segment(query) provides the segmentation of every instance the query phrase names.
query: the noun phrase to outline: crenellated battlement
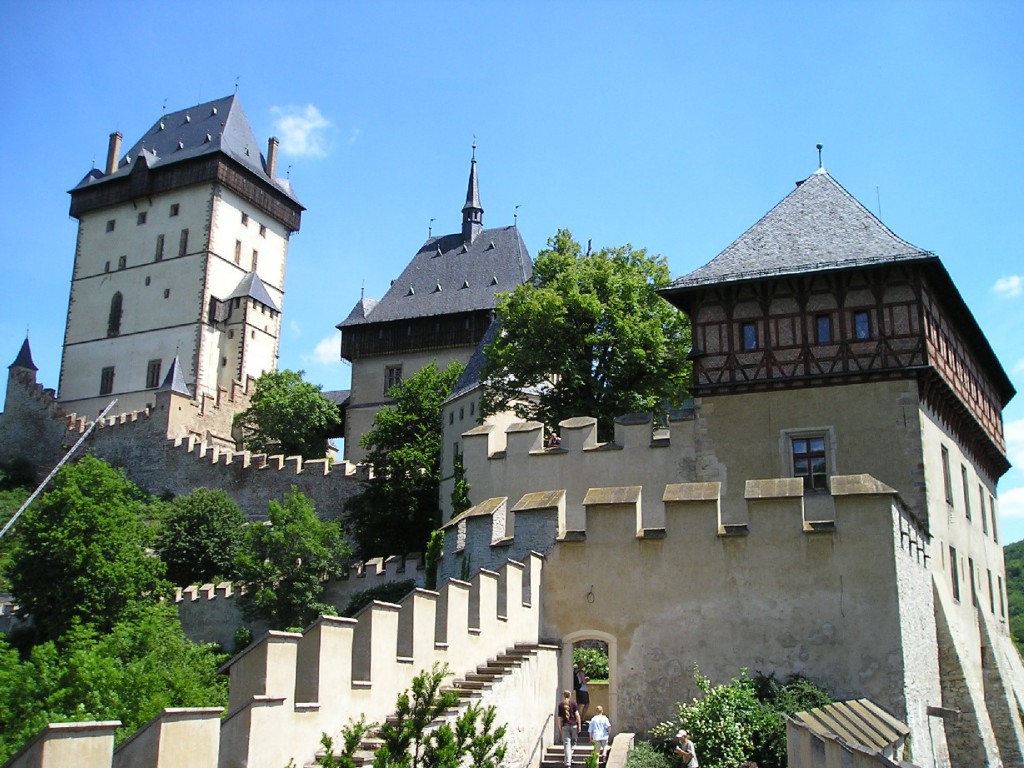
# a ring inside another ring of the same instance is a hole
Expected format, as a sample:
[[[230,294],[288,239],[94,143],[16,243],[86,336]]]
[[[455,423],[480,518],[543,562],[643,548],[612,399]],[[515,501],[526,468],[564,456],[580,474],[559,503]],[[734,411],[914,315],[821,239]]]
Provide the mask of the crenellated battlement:
[[[227,581],[215,585],[210,583],[175,588],[174,599],[186,635],[195,642],[212,642],[231,649],[237,629],[246,623],[236,598],[242,593],[239,588]],[[356,594],[371,588],[393,583],[412,581],[415,587],[424,587],[425,573],[422,555],[417,552],[404,556],[377,557],[366,561],[351,564],[340,577],[327,579],[324,585],[324,602],[340,611],[344,610]],[[266,627],[256,626],[257,631]]]
[[[297,456],[259,454],[235,450],[231,423],[233,414],[247,406],[256,380],[235,381],[230,389],[192,399],[174,391],[154,391],[152,407],[115,414],[98,421],[81,449],[124,469],[129,479],[151,494],[159,496],[187,494],[197,487],[223,488],[252,520],[265,517],[268,499],[280,499],[293,485],[313,501],[322,518],[340,517],[346,500],[357,492],[359,482],[369,478],[368,468],[326,459],[305,460]],[[27,459],[41,475],[53,467],[93,423],[88,417],[62,410],[53,391],[36,384],[34,370],[12,367],[8,381],[6,409],[0,420],[0,460]]]
[[[81,724],[73,735],[65,728],[51,725],[10,762],[11,768],[65,766],[68,755],[76,754],[75,764],[83,768],[168,768],[185,764],[201,768],[278,768],[292,760],[300,766],[313,760],[323,732],[334,734],[349,720],[381,721],[392,712],[397,695],[408,688],[416,674],[437,664],[447,665],[454,675],[472,672],[496,658],[510,658],[508,678],[483,695],[482,701],[497,706],[498,722],[510,724],[508,744],[513,753],[534,754],[548,736],[551,681],[556,675],[556,647],[539,645],[543,557],[533,552],[524,562],[507,561],[496,571],[480,571],[469,581],[450,580],[437,591],[415,589],[398,604],[375,601],[353,618],[321,617],[301,633],[270,631],[228,662],[221,671],[230,676],[228,712],[221,720],[219,709],[167,709],[113,752],[115,723]],[[186,593],[193,599],[229,597],[228,591],[210,586]]]
[[[486,499],[445,524],[445,575],[455,573],[453,559],[469,558],[474,567],[486,567],[495,560],[534,550],[549,554],[559,547],[593,546],[600,554],[606,546],[627,553],[631,541],[659,549],[725,546],[728,540],[749,539],[750,556],[781,560],[787,557],[784,547],[804,547],[800,539],[850,537],[863,532],[865,499],[877,511],[893,516],[897,545],[924,568],[928,559],[928,534],[920,522],[906,510],[895,490],[867,474],[831,477],[829,496],[809,504],[800,478],[774,478],[745,481],[746,514],[727,517],[723,514],[721,482],[668,483],[649,488],[637,485],[589,488],[575,501],[565,489],[531,492],[516,499],[503,496]],[[882,531],[892,533],[892,526],[887,524]]]

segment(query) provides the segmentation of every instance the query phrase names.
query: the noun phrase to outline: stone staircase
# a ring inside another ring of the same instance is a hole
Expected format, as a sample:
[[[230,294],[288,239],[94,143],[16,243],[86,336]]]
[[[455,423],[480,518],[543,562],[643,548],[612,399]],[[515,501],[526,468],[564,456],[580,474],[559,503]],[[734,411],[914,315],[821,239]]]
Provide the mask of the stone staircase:
[[[579,734],[572,758],[572,766],[584,766],[587,759],[592,754],[592,746],[587,728],[589,720],[583,724],[583,731]],[[540,768],[564,768],[564,748],[561,741],[547,748],[543,756]]]
[[[441,688],[441,692],[454,692],[459,698],[457,704],[447,710],[444,715],[431,723],[428,729],[439,727],[444,722],[452,723],[470,703],[481,698],[484,692],[489,689],[504,676],[519,668],[525,660],[534,655],[538,647],[534,645],[518,644],[482,665],[478,666],[475,672],[466,673],[463,677],[452,680],[448,685]],[[363,738],[353,758],[356,765],[363,766],[372,765],[375,753],[382,743],[378,730],[374,729]],[[317,754],[315,761],[306,764],[305,768],[318,768],[325,753],[322,748]],[[340,751],[343,746],[343,739],[340,733],[334,735],[335,756],[339,755]],[[562,765],[562,753],[560,746],[558,767]],[[393,716],[386,719],[390,722],[397,722],[397,718]]]

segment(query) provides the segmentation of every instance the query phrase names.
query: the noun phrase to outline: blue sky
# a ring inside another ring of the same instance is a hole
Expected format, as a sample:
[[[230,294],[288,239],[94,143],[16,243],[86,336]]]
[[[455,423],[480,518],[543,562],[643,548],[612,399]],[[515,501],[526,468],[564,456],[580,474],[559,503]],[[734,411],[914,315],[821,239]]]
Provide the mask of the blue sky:
[[[0,152],[6,172],[0,191],[0,252],[6,276],[0,308],[0,353],[13,359],[28,327],[41,382],[56,387],[76,229],[66,192],[94,165],[103,165],[109,132],[120,129],[128,147],[167,109],[181,109],[237,90],[258,139],[281,136],[283,165],[307,210],[290,249],[280,363],[333,390],[349,384],[334,329],[361,294],[379,298],[424,240],[432,218],[435,233],[458,230],[472,142],[476,136],[485,227],[511,224],[517,206],[522,234],[534,254],[560,226],[599,246],[629,242],[665,256],[677,277],[709,261],[817,167],[816,143],[822,142],[827,170],[901,237],[940,256],[1019,391],[1024,391],[1024,272],[1020,225],[1024,203],[1024,4],[1007,2],[548,2],[306,2],[0,2]],[[1024,536],[1024,394],[1004,412],[1013,468],[999,484],[1004,543]]]

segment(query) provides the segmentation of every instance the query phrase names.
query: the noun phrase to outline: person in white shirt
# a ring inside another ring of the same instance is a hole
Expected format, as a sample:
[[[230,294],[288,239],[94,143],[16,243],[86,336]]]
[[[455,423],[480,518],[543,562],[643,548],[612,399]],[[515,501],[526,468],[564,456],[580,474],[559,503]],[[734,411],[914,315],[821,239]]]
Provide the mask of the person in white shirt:
[[[589,727],[589,733],[595,751],[598,755],[599,762],[605,762],[611,727],[610,721],[604,714],[603,707],[599,705],[595,709],[596,715],[590,720]]]

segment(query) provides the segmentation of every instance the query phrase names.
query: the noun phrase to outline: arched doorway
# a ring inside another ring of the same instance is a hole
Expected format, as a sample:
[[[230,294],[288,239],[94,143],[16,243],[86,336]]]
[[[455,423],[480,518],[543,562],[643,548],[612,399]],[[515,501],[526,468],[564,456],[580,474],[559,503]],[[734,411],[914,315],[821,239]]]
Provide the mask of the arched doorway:
[[[592,715],[597,704],[603,704],[607,716],[614,725],[617,721],[617,639],[612,635],[597,630],[585,629],[570,633],[562,638],[562,651],[559,670],[560,689],[573,690],[573,650],[578,647],[603,647],[607,649],[608,667],[608,677],[607,684],[596,684],[592,687],[594,691],[591,696],[592,702],[587,718]]]

